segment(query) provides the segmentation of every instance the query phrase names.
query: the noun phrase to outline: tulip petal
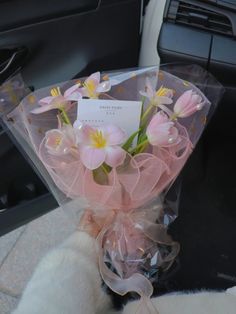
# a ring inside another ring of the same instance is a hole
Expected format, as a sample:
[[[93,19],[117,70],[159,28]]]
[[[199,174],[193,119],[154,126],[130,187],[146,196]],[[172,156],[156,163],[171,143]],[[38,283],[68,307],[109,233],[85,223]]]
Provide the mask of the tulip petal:
[[[139,91],[139,92],[142,96],[146,97],[150,100],[154,98],[155,96],[155,91],[152,86],[151,82],[149,78],[146,78],[145,87],[145,91]]]
[[[109,91],[111,89],[111,85],[110,81],[104,81],[100,83],[99,82],[98,88],[97,86],[96,92],[100,93]]]
[[[153,127],[154,128],[159,125],[165,123],[169,121],[169,119],[167,115],[167,114],[162,111],[160,111],[155,114],[150,122],[148,127],[151,128]]]
[[[39,104],[42,105],[50,104],[51,102],[55,97],[51,96],[49,96],[44,98],[43,98],[39,100]]]
[[[45,136],[46,140],[45,142],[45,146],[49,153],[57,155],[58,153],[60,156],[61,151],[58,149],[60,145],[57,144],[58,140],[62,141],[63,136],[63,132],[57,129],[53,129],[51,130],[46,132]]]
[[[96,85],[98,85],[100,81],[100,72],[96,72],[94,73],[87,78],[85,82],[89,80],[92,80],[96,82]]]
[[[201,102],[196,105],[197,111],[201,110],[203,108],[204,104],[204,102]]]
[[[64,96],[66,98],[68,98],[70,95],[79,90],[79,86],[80,85],[76,84],[72,86],[65,91]]]
[[[77,101],[81,99],[82,99],[82,94],[78,91],[76,91],[72,93],[66,97],[66,100],[73,101]]]
[[[173,103],[173,100],[171,98],[164,96],[157,96],[158,99],[157,102],[158,105],[166,105],[164,104],[168,105]]]
[[[155,94],[155,91],[149,78],[147,78],[146,81],[146,89],[145,87],[148,97],[149,98],[153,98]]]
[[[53,97],[53,98],[50,104],[55,107],[57,108],[61,106],[64,106],[68,101],[61,95],[59,96]]]
[[[64,134],[67,139],[67,140],[70,144],[71,148],[73,146],[76,146],[78,141],[78,130],[74,128],[70,125],[64,125],[61,130],[62,130]]]
[[[152,119],[147,128],[146,134],[150,143],[155,146],[166,147],[172,145],[176,143],[179,137],[178,129],[174,127],[174,122],[170,121],[167,115],[161,111],[159,111]]]
[[[177,100],[174,106],[174,111],[176,114],[180,114],[183,110],[189,103],[190,101],[191,103],[191,99],[193,92],[192,90],[187,90],[189,91],[184,92]]]
[[[61,94],[60,96],[54,97],[55,98],[51,101],[50,105],[54,108],[51,109],[55,108],[56,109],[60,109],[61,107],[65,109],[66,111],[70,109],[71,107],[71,102],[63,97]]]
[[[31,113],[36,114],[38,114],[46,112],[50,110],[56,109],[58,108],[56,108],[50,104],[46,105],[44,105],[40,107],[36,108],[31,111]]]
[[[106,164],[107,164],[112,167],[116,167],[122,164],[123,164],[124,161],[126,157],[126,153],[121,147],[117,146],[113,147],[107,147],[106,150],[106,156],[105,160]]]
[[[81,129],[79,133],[79,141],[82,143],[86,145],[90,145],[91,143],[91,133],[95,132],[95,131],[92,127],[88,125],[84,125]]]
[[[197,105],[201,103],[202,101],[202,97],[200,95],[194,94],[192,97],[192,102],[196,104]]]
[[[178,118],[184,118],[190,116],[202,108],[204,104],[202,102],[202,97],[191,90],[190,90],[186,92],[181,96],[180,96],[176,103],[174,107],[174,111]]]
[[[60,129],[62,130],[54,129],[47,132],[46,131],[45,139],[46,137],[45,146],[46,148],[50,154],[59,156],[62,155],[69,153],[70,149],[72,146],[76,146],[76,135],[73,128],[71,126],[67,126]]]
[[[83,97],[88,97],[87,89],[85,87],[81,87],[79,90],[79,91]]]
[[[179,132],[177,128],[175,127],[171,127],[169,131],[170,138],[169,139],[169,145],[167,145],[167,146],[178,143],[180,141]],[[171,141],[170,143],[170,139],[171,137]]]
[[[126,139],[126,135],[125,131],[118,127],[118,126],[110,124],[111,125],[108,125],[101,127],[101,131],[103,131],[105,136],[108,140],[108,145],[118,145],[122,144],[125,140]]]
[[[105,160],[106,154],[105,150],[104,149],[100,149],[94,148],[90,146],[86,146],[82,145],[80,148],[80,156],[81,160],[85,167],[91,170],[97,169],[98,167],[102,165]]]

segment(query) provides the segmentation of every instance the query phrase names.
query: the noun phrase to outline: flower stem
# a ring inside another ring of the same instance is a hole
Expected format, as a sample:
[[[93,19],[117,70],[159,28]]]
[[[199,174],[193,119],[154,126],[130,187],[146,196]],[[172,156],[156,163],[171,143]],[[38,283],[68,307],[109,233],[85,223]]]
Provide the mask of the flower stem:
[[[101,185],[107,185],[109,182],[109,173],[111,172],[112,168],[105,163],[104,163],[98,168],[93,170],[93,177],[96,182]]]
[[[142,105],[141,106],[141,118],[143,116],[144,112],[144,105],[146,98],[145,96],[142,96],[141,101]]]
[[[145,150],[149,143],[147,139],[147,142],[143,144],[143,145],[139,150],[137,153],[141,153]]]
[[[153,107],[152,103],[150,101],[150,103],[147,108],[145,112],[143,114],[141,118],[141,126],[143,126],[143,123],[144,125],[146,119]]]
[[[149,142],[148,139],[146,139],[134,148],[129,151],[130,153],[131,154],[132,154],[138,151],[139,150],[143,149],[144,145],[146,148],[146,146]]]
[[[139,130],[133,133],[127,140],[123,145],[122,148],[126,151],[128,152],[130,148],[131,147],[134,140],[137,135],[139,135],[140,131],[141,133],[141,128],[139,128]]]
[[[105,174],[108,176],[109,173],[105,166],[105,165],[102,164],[101,167]]]
[[[64,108],[62,107],[61,106],[60,110],[62,118],[65,124],[70,125],[72,125],[70,120]]]

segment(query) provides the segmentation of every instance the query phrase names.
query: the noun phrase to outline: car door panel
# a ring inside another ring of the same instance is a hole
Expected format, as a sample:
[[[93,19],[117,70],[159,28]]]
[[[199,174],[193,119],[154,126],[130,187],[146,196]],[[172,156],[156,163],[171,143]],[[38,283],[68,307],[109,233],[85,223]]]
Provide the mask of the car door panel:
[[[137,0],[73,0],[69,2],[65,0],[50,1],[20,0],[12,0],[10,1],[0,1],[0,84],[11,74],[20,69],[25,82],[34,89],[58,82],[89,74],[98,70],[102,71],[137,66],[140,42],[140,15],[143,1]],[[2,124],[3,129],[0,129],[0,145],[4,144],[5,149],[0,150],[0,175],[2,179],[0,186],[0,235],[5,233],[43,214],[56,207],[57,203],[26,160],[26,156],[22,157],[16,147],[18,145]],[[12,57],[17,53],[17,58]]]
[[[46,20],[52,18],[64,16],[71,14],[75,14],[92,10],[98,9],[99,0],[72,0],[68,1],[60,0],[43,0],[39,1],[35,0],[11,0],[9,1],[1,1],[0,4],[1,14],[0,27],[0,31],[12,29],[18,27],[27,25]]]
[[[18,47],[25,46],[29,51],[29,57],[22,70],[22,73],[26,81],[37,88],[64,80],[68,80],[76,76],[83,71],[87,73],[91,71],[100,69],[104,70],[137,65],[138,52],[139,46],[139,14],[138,1],[126,1],[110,6],[102,6],[98,10],[66,16],[32,24],[15,29],[4,31],[0,33],[0,50],[6,47]]]

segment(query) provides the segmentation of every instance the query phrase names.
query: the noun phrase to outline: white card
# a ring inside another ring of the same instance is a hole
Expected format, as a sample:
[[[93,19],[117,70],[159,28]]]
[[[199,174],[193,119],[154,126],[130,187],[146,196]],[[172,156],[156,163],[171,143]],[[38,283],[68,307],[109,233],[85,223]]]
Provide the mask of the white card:
[[[127,138],[139,129],[142,106],[142,103],[139,101],[125,101],[115,100],[87,99],[83,99],[78,101],[78,109],[77,116],[78,120],[93,127],[97,127],[101,126],[105,124],[114,124],[126,131]]]

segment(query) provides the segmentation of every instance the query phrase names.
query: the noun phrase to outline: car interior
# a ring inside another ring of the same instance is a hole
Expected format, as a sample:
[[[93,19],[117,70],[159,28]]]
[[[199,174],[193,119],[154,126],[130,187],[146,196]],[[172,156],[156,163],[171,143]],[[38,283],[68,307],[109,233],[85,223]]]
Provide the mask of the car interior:
[[[236,283],[236,255],[233,242],[236,238],[236,154],[234,147],[236,136],[236,125],[234,119],[236,115],[236,81],[234,76],[236,72],[236,0],[205,0],[201,1],[189,0],[103,0],[58,1],[12,0],[0,2],[0,84],[19,71],[32,91],[57,82],[88,75],[94,72],[162,64],[164,69],[170,69],[169,65],[176,65],[173,71],[184,65],[196,64],[213,74],[226,90],[216,111],[192,155],[181,174],[182,183],[179,206],[179,215],[169,228],[169,233],[181,246],[180,254],[172,268],[161,275],[156,287],[156,293],[161,294],[169,291],[199,289],[224,289]],[[33,166],[3,123],[0,122],[0,236],[56,208],[58,204]],[[183,73],[177,71],[176,74],[186,78]]]

